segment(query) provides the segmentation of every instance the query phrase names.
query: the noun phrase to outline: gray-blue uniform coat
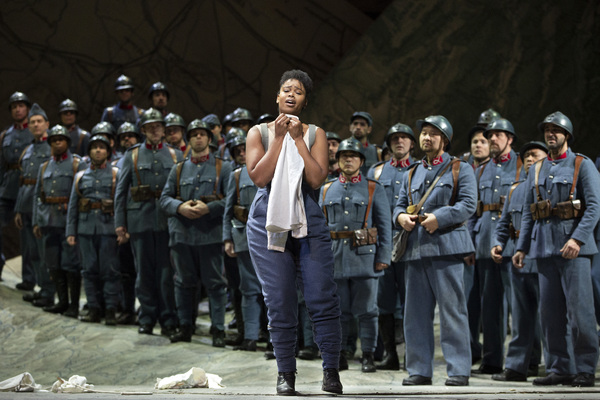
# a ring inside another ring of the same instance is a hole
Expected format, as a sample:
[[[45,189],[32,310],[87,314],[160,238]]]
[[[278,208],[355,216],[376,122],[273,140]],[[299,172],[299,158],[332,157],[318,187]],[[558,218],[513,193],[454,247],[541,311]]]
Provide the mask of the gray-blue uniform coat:
[[[361,178],[359,182],[333,180],[323,199],[323,188],[319,197],[319,205],[324,208],[330,231],[353,231],[364,227],[366,213],[369,203],[369,180],[375,183],[371,209],[367,221],[367,228],[377,227],[378,233],[377,244],[354,247],[351,238],[332,239],[332,248],[334,256],[334,278],[336,282],[338,295],[342,312],[341,320],[342,326],[342,343],[346,343],[350,330],[350,323],[355,315],[359,321],[362,353],[371,353],[375,350],[378,331],[377,321],[378,317],[377,294],[378,278],[383,275],[383,271],[375,271],[375,263],[383,263],[389,265],[391,261],[391,216],[390,207],[383,186],[376,181]]]
[[[600,176],[592,161],[585,157],[581,164],[573,199],[578,199],[586,207],[582,217],[562,220],[555,216],[533,221],[528,205],[538,201],[535,181],[537,164],[541,163],[538,182],[541,199],[550,199],[552,208],[556,207],[557,203],[569,200],[569,194],[573,181],[576,156],[569,148],[563,157],[555,160],[543,159],[531,167],[527,180],[524,184],[527,190],[520,234],[516,247],[516,251],[522,251],[538,261],[538,268],[540,291],[540,310],[543,333],[553,362],[548,371],[560,374],[585,373],[594,374],[598,360],[598,341],[594,314],[591,278],[591,256],[598,252],[594,232],[600,216]],[[570,260],[564,259],[560,251],[569,239],[578,240],[581,244],[578,257]],[[575,361],[575,371],[572,370],[569,358],[567,329],[571,328],[572,342]]]
[[[107,161],[102,169],[92,166],[83,171],[78,172],[75,177],[70,196],[67,218],[66,236],[76,236],[81,254],[85,292],[89,307],[100,309],[102,304],[96,293],[102,293],[106,308],[116,310],[119,300],[119,283],[120,277],[117,250],[117,240],[114,227],[114,213],[107,213],[98,208],[83,211],[79,211],[79,199],[84,198],[98,205],[104,199],[113,199],[117,170]]]
[[[131,244],[137,269],[136,294],[141,305],[139,319],[140,325],[154,326],[158,319],[163,328],[174,328],[177,324],[174,295],[173,276],[168,244],[169,237],[167,223],[167,215],[159,205],[159,194],[163,189],[171,168],[182,159],[182,152],[163,143],[153,146],[145,142],[128,148],[122,160],[122,167],[119,171],[115,196],[115,227],[125,226],[131,235]],[[147,201],[133,201],[130,188],[147,184],[156,196]],[[137,167],[141,181],[139,182],[134,166],[134,158],[137,152]]]
[[[224,331],[224,322],[226,302],[226,282],[221,272],[223,268],[222,235],[223,210],[225,202],[223,198],[207,203],[209,213],[197,219],[191,220],[177,213],[178,206],[189,200],[200,200],[201,196],[214,195],[224,196],[231,170],[231,164],[217,159],[210,152],[207,161],[195,163],[191,157],[182,162],[179,183],[179,199],[177,189],[177,165],[172,168],[160,200],[161,206],[169,216],[169,244],[176,270],[175,281],[175,296],[180,324],[193,326],[196,313],[194,309],[198,281],[201,279],[208,292],[212,325],[220,331]],[[221,164],[220,172],[217,177],[217,162]]]
[[[464,264],[462,259],[475,250],[465,224],[476,209],[476,182],[472,167],[461,160],[454,205],[450,205],[454,184],[451,166],[442,176],[420,210],[418,214],[431,213],[435,215],[440,228],[430,234],[418,223],[408,237],[407,249],[402,260],[407,262],[406,273],[405,336],[407,369],[410,375],[432,376],[434,347],[433,322],[436,300],[439,306],[442,334],[441,345],[447,365],[448,376],[470,376],[471,359],[469,339],[467,314],[463,283]],[[409,203],[408,192],[412,197],[412,205],[418,203],[436,177],[451,161],[451,155],[444,153],[430,165],[423,161],[416,164],[410,187],[408,185],[408,172],[404,177],[393,219],[397,225],[398,214],[405,213]]]
[[[363,153],[365,157],[365,161],[361,169],[361,173],[366,175],[371,166],[375,164],[381,160],[381,149],[374,144],[367,141],[367,145],[363,147]]]
[[[477,264],[479,274],[481,295],[483,344],[483,357],[480,365],[491,367],[502,368],[506,330],[506,316],[504,312],[504,304],[505,294],[510,301],[510,282],[509,273],[511,266],[511,260],[507,258],[499,265],[492,261],[490,252],[493,232],[500,218],[501,208],[493,211],[484,211],[480,217],[472,216],[475,220],[474,229]],[[497,162],[493,159],[478,168],[475,173],[478,180],[479,199],[483,205],[500,204],[501,197],[507,196],[511,186],[517,179],[517,165],[520,157],[511,149],[508,161]],[[526,178],[522,167],[517,181],[522,181]]]
[[[388,268],[384,270],[384,278],[379,279],[378,304],[380,314],[394,314],[397,310],[403,315],[405,293],[404,264],[401,260],[397,262],[392,262]],[[393,160],[379,162],[372,167],[368,173],[368,178],[374,179],[378,181],[383,185],[388,198],[391,215],[398,200],[404,174],[408,171],[409,166],[414,163],[413,157],[409,157],[405,162],[399,161],[397,166],[392,165]],[[396,225],[392,223],[392,236],[397,230]],[[401,305],[398,308],[398,299]],[[402,319],[402,315],[397,318]]]
[[[86,131],[75,124],[71,128],[67,128],[71,139],[70,151],[74,154],[77,154],[83,157],[88,154],[88,147],[90,138],[90,134]]]
[[[117,129],[125,122],[129,122],[135,125],[139,117],[140,117],[144,110],[134,105],[130,106],[122,106],[119,102],[113,106],[105,108],[101,117],[101,121],[105,121],[110,123],[113,125],[115,132],[119,130]]]
[[[42,256],[46,267],[50,270],[59,269],[78,274],[80,270],[80,261],[77,246],[70,246],[66,243],[67,205],[70,194],[75,173],[87,168],[87,164],[77,155],[73,155],[67,150],[63,156],[50,158],[46,168],[43,163],[39,169],[35,190],[32,221],[33,226],[40,226],[42,233]],[[46,198],[64,198],[65,202],[53,203],[44,202],[42,198],[42,191]]]
[[[36,282],[41,289],[40,294],[43,299],[53,298],[54,294],[54,285],[49,276],[47,270],[41,261],[40,242],[33,234],[32,216],[33,212],[33,203],[35,188],[35,184],[37,181],[39,166],[50,158],[51,152],[50,147],[45,138],[42,140],[36,141],[25,148],[20,158],[20,166],[21,172],[19,188],[15,206],[15,212],[21,214],[21,220],[24,227],[20,230],[21,242],[22,266],[23,282]]]

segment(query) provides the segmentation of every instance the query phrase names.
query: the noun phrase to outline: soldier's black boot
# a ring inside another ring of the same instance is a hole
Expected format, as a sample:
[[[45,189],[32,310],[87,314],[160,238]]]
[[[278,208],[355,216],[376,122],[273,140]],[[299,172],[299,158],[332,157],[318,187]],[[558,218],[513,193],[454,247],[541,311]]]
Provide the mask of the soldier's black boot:
[[[68,308],[69,304],[68,297],[68,290],[67,275],[65,271],[57,269],[53,269],[48,271],[50,276],[55,285],[58,301],[56,304],[42,308],[44,311],[54,313],[61,313],[65,312]]]
[[[105,311],[105,325],[110,326],[116,326],[117,324],[116,311],[114,308],[107,308]]]
[[[340,380],[339,371],[334,368],[327,368],[323,370],[323,375],[322,390],[327,392],[339,394],[343,394],[343,388],[342,384]]]
[[[366,373],[375,372],[376,372],[376,368],[374,362],[374,354],[371,352],[363,352],[361,363],[361,371]]]
[[[278,375],[276,390],[278,395],[287,395],[291,396],[296,395],[295,386],[295,371],[290,372],[279,372]]]
[[[79,312],[79,303],[81,291],[81,276],[80,272],[68,272],[67,275],[68,286],[70,301],[68,308],[62,315],[72,318],[78,318]]]
[[[382,370],[400,370],[400,363],[396,348],[395,331],[395,320],[393,314],[383,314],[379,316],[379,330],[384,344],[385,354],[382,362],[376,365],[377,369]]]
[[[83,322],[96,323],[100,323],[101,322],[100,309],[96,307],[90,307],[87,314],[86,315],[82,315],[79,319]]]
[[[185,325],[181,325],[178,332],[170,336],[170,339],[171,343],[182,342],[191,342],[191,340],[193,332],[193,327],[190,325],[183,324]]]

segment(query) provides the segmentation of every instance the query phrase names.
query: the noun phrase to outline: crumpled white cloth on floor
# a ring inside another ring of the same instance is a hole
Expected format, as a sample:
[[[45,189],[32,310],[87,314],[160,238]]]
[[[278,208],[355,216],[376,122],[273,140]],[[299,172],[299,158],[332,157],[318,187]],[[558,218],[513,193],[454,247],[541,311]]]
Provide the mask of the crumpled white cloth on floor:
[[[157,378],[157,381],[155,385],[155,389],[174,389],[197,388],[205,388],[216,389],[225,387],[221,383],[222,378],[218,375],[207,373],[201,368],[193,367],[185,373],[175,375],[164,378]]]
[[[288,234],[291,230],[293,238],[302,238],[307,236],[307,221],[302,194],[302,179],[304,167],[304,161],[300,155],[294,141],[288,132],[285,136],[271,183],[271,189],[267,206],[266,225],[268,240],[268,249],[277,251],[284,252]]]
[[[41,390],[42,386],[35,383],[34,379],[29,372],[25,372],[18,375],[5,380],[0,383],[0,392],[33,392]]]
[[[88,391],[88,390],[93,391],[94,385],[92,384],[87,384],[87,379],[85,376],[73,375],[66,381],[60,377],[52,386],[51,391],[55,393],[82,393]]]

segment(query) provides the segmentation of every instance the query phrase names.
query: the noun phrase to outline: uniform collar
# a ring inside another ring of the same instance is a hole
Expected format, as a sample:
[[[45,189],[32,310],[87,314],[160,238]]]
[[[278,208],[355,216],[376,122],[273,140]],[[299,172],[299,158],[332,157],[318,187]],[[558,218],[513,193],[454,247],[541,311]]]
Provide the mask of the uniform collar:
[[[347,183],[348,181],[351,183],[356,183],[361,182],[361,174],[359,173],[358,175],[350,178],[350,180],[346,179],[343,174],[339,174],[338,178],[341,183]]]
[[[33,142],[34,143],[40,143],[47,142],[47,136],[43,137],[42,137],[38,140],[34,139]]]
[[[26,122],[22,124],[15,123],[14,126],[14,128],[18,130],[24,130],[28,128],[28,122]]]
[[[561,155],[554,159],[553,160],[550,155],[549,153],[547,157],[549,161],[553,161],[565,159],[567,158],[567,151],[561,154]]]
[[[493,158],[492,161],[497,164],[499,163],[503,163],[507,162],[511,160],[511,152],[507,153],[498,157],[499,158]]]
[[[444,161],[444,155],[447,153],[443,153],[443,154],[433,159],[432,162],[431,166],[436,166],[442,164]],[[427,161],[427,157],[426,157],[422,160],[424,167],[428,167],[430,166]]]
[[[411,161],[410,158],[409,158],[405,160],[394,160],[393,158],[391,159],[390,160],[390,164],[392,167],[399,168],[397,167],[405,168],[411,165]]]
[[[133,105],[132,104],[128,105],[122,103],[118,103],[120,104],[118,105],[120,109],[128,110],[132,110],[133,109]]]
[[[73,124],[72,126],[68,128],[68,131],[71,132],[77,129],[78,128],[77,124]]]
[[[184,144],[184,145],[180,147],[180,150],[183,152],[185,152],[187,148],[187,145]]]
[[[147,142],[145,142],[145,145],[146,149],[153,150],[159,150],[163,148],[163,143],[161,142],[156,145],[153,145]]]
[[[97,166],[92,163],[90,166],[90,167],[92,170],[101,169],[105,169],[107,165],[107,161],[105,159],[105,162],[99,166]]]
[[[58,156],[53,156],[54,161],[57,162],[61,162],[67,159],[68,157],[68,153],[66,150],[64,153]]]
[[[202,156],[196,157],[191,156],[190,159],[192,163],[196,164],[203,163],[209,160],[210,156],[210,153]]]

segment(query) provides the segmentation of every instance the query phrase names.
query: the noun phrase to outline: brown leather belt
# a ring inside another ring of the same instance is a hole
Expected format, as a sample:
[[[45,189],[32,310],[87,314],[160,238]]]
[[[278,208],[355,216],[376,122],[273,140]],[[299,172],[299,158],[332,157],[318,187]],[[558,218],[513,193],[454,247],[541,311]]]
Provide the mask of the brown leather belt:
[[[332,239],[343,239],[352,238],[354,235],[354,231],[330,231],[330,235]]]
[[[46,198],[42,201],[45,203],[50,204],[59,204],[64,203],[64,204],[68,203],[69,199],[69,198],[65,196],[63,197],[44,197]]]
[[[503,205],[500,203],[492,203],[490,204],[484,204],[482,208],[483,213],[484,212],[489,211],[502,211]]]
[[[8,169],[9,170],[18,170],[20,166],[19,163],[10,163],[7,165]]]
[[[102,202],[90,202],[90,208],[93,209],[101,209],[102,205]]]
[[[27,178],[20,177],[20,184],[21,186],[30,185],[35,185],[37,181],[37,179]]]

